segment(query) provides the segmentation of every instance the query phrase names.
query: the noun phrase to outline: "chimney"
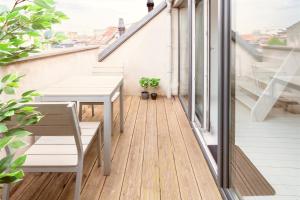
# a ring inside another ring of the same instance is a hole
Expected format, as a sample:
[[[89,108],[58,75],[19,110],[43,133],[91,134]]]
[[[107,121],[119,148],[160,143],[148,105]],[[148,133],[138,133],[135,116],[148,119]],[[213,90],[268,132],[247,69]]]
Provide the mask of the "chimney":
[[[125,32],[125,28],[124,19],[123,18],[119,18],[119,23],[118,27],[119,33],[120,36],[124,34]]]
[[[151,12],[152,11],[154,7],[154,3],[153,0],[147,0],[148,13],[149,12]]]

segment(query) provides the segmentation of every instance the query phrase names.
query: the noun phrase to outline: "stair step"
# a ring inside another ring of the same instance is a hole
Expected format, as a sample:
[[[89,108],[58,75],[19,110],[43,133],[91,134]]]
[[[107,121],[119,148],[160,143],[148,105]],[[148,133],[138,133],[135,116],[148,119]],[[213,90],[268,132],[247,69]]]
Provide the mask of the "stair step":
[[[236,99],[240,102],[246,106],[250,109],[252,109],[254,106],[256,102],[255,100],[248,96],[246,94],[239,90],[236,90]]]
[[[255,62],[253,65],[253,67],[260,68],[268,68],[279,69],[279,68],[281,64],[281,62]]]
[[[255,73],[259,75],[259,73],[268,73],[273,75],[278,72],[279,68],[280,70],[280,64],[282,63],[266,62],[257,62],[253,64],[253,68],[254,72]]]
[[[250,75],[246,75],[245,78],[250,80],[251,81],[255,81],[260,83],[266,86],[268,85],[271,80],[270,76],[269,78],[264,77],[266,78],[264,78],[257,76]]]
[[[237,86],[242,89],[245,90],[258,97],[262,95],[264,89],[263,88],[259,88],[256,83],[247,81],[248,82],[244,81],[237,81]]]

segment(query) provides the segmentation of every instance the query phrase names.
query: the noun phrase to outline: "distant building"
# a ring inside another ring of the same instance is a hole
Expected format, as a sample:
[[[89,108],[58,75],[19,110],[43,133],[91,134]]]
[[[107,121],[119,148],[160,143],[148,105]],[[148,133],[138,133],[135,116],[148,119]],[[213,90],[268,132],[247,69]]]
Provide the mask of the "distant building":
[[[241,38],[246,41],[250,44],[257,44],[259,41],[259,37],[253,34],[244,34],[240,36],[242,37]]]
[[[287,45],[293,47],[300,47],[300,21],[291,26],[287,28]]]
[[[119,27],[115,27],[111,26],[111,27],[106,28],[104,32],[102,34],[100,39],[99,40],[99,44],[102,45],[106,45],[111,43],[117,39],[119,35],[118,28]]]

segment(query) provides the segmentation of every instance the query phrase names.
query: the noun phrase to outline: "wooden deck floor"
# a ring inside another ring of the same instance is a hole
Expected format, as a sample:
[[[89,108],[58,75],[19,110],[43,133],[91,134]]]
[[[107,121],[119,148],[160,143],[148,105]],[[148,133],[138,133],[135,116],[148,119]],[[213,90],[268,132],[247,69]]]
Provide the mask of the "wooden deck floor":
[[[125,98],[125,130],[122,135],[118,132],[119,128],[118,117],[118,106],[114,106],[114,123],[112,143],[112,168],[111,175],[107,177],[102,175],[102,169],[97,167],[96,156],[96,145],[93,144],[85,158],[83,183],[81,195],[81,199],[86,200],[95,200],[101,199],[106,200],[123,199],[128,200],[145,199],[152,200],[159,199],[174,200],[178,199],[213,200],[219,200],[221,197],[187,119],[181,106],[177,98],[170,100],[164,98],[160,98],[156,101],[150,100],[146,101],[136,97],[129,96]],[[70,173],[31,173],[26,175],[25,179],[11,190],[11,199],[16,200],[70,200],[73,198],[74,184],[74,175]],[[96,108],[96,116],[92,118],[89,113],[90,109],[86,109],[84,120],[95,120],[101,116],[101,105]]]

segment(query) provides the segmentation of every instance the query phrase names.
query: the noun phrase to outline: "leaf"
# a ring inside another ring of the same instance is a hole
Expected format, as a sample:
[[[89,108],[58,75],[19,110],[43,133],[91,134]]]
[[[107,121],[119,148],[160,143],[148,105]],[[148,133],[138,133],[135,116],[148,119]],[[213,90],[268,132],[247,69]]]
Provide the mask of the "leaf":
[[[1,173],[7,169],[8,168],[9,168],[13,159],[13,155],[9,155],[0,160],[0,173]]]
[[[6,112],[5,111],[4,116],[9,117],[13,116],[15,114],[14,110],[10,110]]]
[[[8,74],[4,76],[1,80],[2,83],[4,83],[10,79],[11,79],[12,76],[13,76],[13,74]],[[1,49],[2,47],[0,46]],[[0,44],[1,45],[1,44]]]
[[[26,33],[28,34],[28,35],[33,37],[37,37],[41,35],[36,31],[30,31]]]
[[[53,8],[49,5],[51,4],[45,0],[34,0],[34,3],[39,6],[43,8],[49,9]]]
[[[13,137],[7,136],[9,137],[4,136],[6,137],[0,138],[0,151],[2,149],[12,141]]]
[[[27,146],[27,143],[24,142],[20,140],[16,140],[14,141],[9,143],[9,147],[14,148],[12,149],[17,149]]]
[[[13,169],[19,168],[25,163],[27,156],[25,155],[23,155],[17,158],[17,159],[12,162],[11,167]]]
[[[18,9],[17,11],[14,11],[12,12],[7,15],[7,19],[11,19],[15,17],[19,14],[19,13]]]
[[[8,173],[0,174],[0,182],[1,184],[6,183],[12,183],[20,181],[24,176],[24,172],[21,170],[17,170],[19,171],[15,171],[11,173]]]
[[[0,133],[6,132],[8,129],[6,125],[2,123],[0,123]]]
[[[22,95],[22,97],[33,96],[31,95],[36,93],[36,90],[31,90],[24,92]]]
[[[20,110],[24,111],[31,112],[35,111],[36,107],[29,106],[25,106],[20,109]]]
[[[23,129],[19,128],[15,129],[13,129],[9,130],[6,134],[5,132],[5,136],[10,136],[23,137],[31,135],[31,133]]]
[[[14,55],[8,51],[0,49],[0,53],[2,53],[8,55]]]
[[[5,93],[9,95],[10,94],[15,94],[15,91],[13,87],[8,87],[10,86],[6,87],[3,89]]]

